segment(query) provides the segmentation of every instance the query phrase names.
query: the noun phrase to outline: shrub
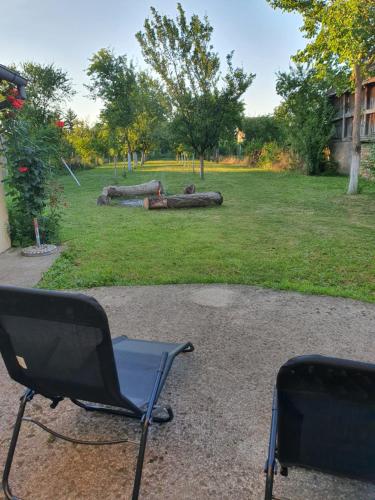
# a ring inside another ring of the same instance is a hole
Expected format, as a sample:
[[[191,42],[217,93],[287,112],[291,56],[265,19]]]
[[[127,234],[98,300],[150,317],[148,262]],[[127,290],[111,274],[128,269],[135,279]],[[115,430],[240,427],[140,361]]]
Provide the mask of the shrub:
[[[328,82],[323,81],[318,78],[314,70],[299,66],[291,69],[289,73],[277,73],[277,92],[284,99],[276,112],[279,122],[283,124],[286,141],[290,149],[299,159],[303,167],[303,171],[309,175],[317,175],[323,173],[326,161],[324,152],[333,134],[332,119],[335,111],[327,98],[327,92],[329,88]]]
[[[269,166],[279,161],[282,150],[276,142],[272,141],[273,142],[268,142],[264,144],[261,150],[259,160],[259,164],[262,166]]]
[[[33,223],[33,219],[38,218],[43,243],[55,242],[58,238],[57,234],[59,229],[62,189],[56,182],[52,182],[52,170],[45,159],[49,155],[54,153],[50,149],[49,134],[44,137],[40,130],[37,140],[34,135],[31,143],[28,124],[21,120],[13,119],[6,124],[6,151],[8,175],[6,179],[7,193],[10,199],[9,204],[9,212],[10,234],[13,245],[25,246],[35,241]]]

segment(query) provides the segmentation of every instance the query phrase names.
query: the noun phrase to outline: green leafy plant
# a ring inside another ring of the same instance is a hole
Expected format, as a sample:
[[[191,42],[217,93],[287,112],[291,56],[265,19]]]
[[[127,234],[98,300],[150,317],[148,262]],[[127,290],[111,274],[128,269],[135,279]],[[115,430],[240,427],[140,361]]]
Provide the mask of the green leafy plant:
[[[353,116],[352,150],[348,194],[356,194],[358,190],[358,179],[360,167],[361,149],[360,131],[362,90],[364,80],[373,73],[373,68],[375,61],[375,5],[374,0],[266,0],[275,8],[279,8],[288,12],[296,12],[302,16],[303,22],[301,29],[308,42],[304,49],[299,51],[293,58],[295,62],[313,64],[318,76],[330,79],[332,86],[339,90],[347,90],[350,80],[355,93]]]
[[[287,72],[277,73],[277,92],[284,99],[276,112],[279,122],[283,124],[286,142],[290,149],[296,156],[305,172],[310,175],[316,175],[324,172],[325,160],[324,152],[333,133],[332,119],[334,115],[334,110],[327,98],[328,83],[318,78],[314,69],[306,69],[302,65],[298,65]]]
[[[8,176],[5,180],[9,199],[9,213],[10,233],[13,244],[24,246],[34,241],[33,219],[37,218],[42,225],[43,242],[50,242],[56,240],[60,219],[59,212],[61,204],[56,185],[52,191],[49,186],[52,172],[46,159],[54,153],[49,140],[49,134],[44,136],[39,130],[39,136],[32,141],[30,139],[30,124],[19,118],[13,118],[5,122],[6,152]]]

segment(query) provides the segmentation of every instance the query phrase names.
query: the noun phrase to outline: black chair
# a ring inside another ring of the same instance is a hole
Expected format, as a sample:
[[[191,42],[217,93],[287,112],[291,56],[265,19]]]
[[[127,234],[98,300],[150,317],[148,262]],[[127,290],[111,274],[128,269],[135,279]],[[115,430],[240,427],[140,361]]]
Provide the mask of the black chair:
[[[182,352],[190,352],[195,349],[190,342],[184,344],[131,340],[124,336],[111,340],[106,313],[95,299],[84,295],[59,292],[9,287],[0,287],[0,350],[10,377],[28,389],[22,397],[5,465],[2,482],[5,495],[8,499],[15,499],[9,486],[8,480],[22,420],[30,420],[60,438],[84,444],[114,444],[127,441],[127,439],[109,442],[90,442],[77,440],[58,434],[36,421],[24,417],[25,406],[37,394],[52,400],[51,407],[55,408],[66,397],[74,403],[88,411],[101,411],[139,419],[142,427],[132,498],[136,500],[139,495],[145,450],[149,426],[153,422],[167,422],[172,420],[173,412],[169,406],[159,408],[156,404],[175,356]]]
[[[290,467],[301,467],[368,482],[375,482],[375,365],[359,362],[314,355],[296,357],[290,360],[279,369],[273,400],[271,426],[268,456],[265,467],[266,478],[265,499],[272,500],[273,483],[277,460],[280,465],[280,474],[286,476]]]

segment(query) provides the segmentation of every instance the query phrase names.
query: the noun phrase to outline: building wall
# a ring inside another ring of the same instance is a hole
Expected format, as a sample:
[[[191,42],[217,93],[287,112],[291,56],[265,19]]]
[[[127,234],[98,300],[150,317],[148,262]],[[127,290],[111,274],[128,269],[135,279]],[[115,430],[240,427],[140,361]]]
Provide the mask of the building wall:
[[[333,159],[338,163],[338,169],[339,173],[346,174],[350,174],[350,168],[352,153],[352,141],[335,141],[331,144],[330,148]]]
[[[0,253],[6,250],[10,247],[10,241],[8,231],[8,216],[5,201],[5,194],[4,190],[3,183],[0,182]],[[0,158],[0,181],[3,177],[3,166],[1,163],[1,156]]]
[[[338,168],[339,173],[344,174],[349,174],[352,154],[352,145],[351,141],[336,141],[331,144],[330,148],[332,156],[338,163],[339,169]],[[365,160],[369,157],[371,145],[375,143],[368,142],[364,142],[361,146],[361,161]]]
[[[340,96],[333,94],[329,97],[336,111],[333,122],[335,129],[334,138],[330,146],[332,158],[338,162],[340,173],[347,174],[350,172],[350,166],[352,154],[352,131],[354,104],[354,94],[347,92]],[[375,77],[371,77],[365,84],[362,93],[362,111],[360,133],[362,144],[362,158],[364,158],[370,143],[375,143]]]

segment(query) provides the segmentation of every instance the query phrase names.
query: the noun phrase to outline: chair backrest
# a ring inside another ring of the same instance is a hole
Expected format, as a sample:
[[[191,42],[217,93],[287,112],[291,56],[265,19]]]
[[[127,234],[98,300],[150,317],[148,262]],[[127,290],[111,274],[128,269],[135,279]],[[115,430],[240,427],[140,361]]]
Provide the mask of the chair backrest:
[[[106,313],[95,299],[81,294],[10,287],[0,287],[0,350],[10,376],[19,383],[47,397],[66,397],[111,405],[124,406],[135,412],[134,405],[121,396]]]
[[[277,379],[278,411],[278,457],[282,465],[293,465],[316,469],[321,471],[367,481],[375,481],[375,365],[353,361],[314,355],[293,358],[280,368]]]

